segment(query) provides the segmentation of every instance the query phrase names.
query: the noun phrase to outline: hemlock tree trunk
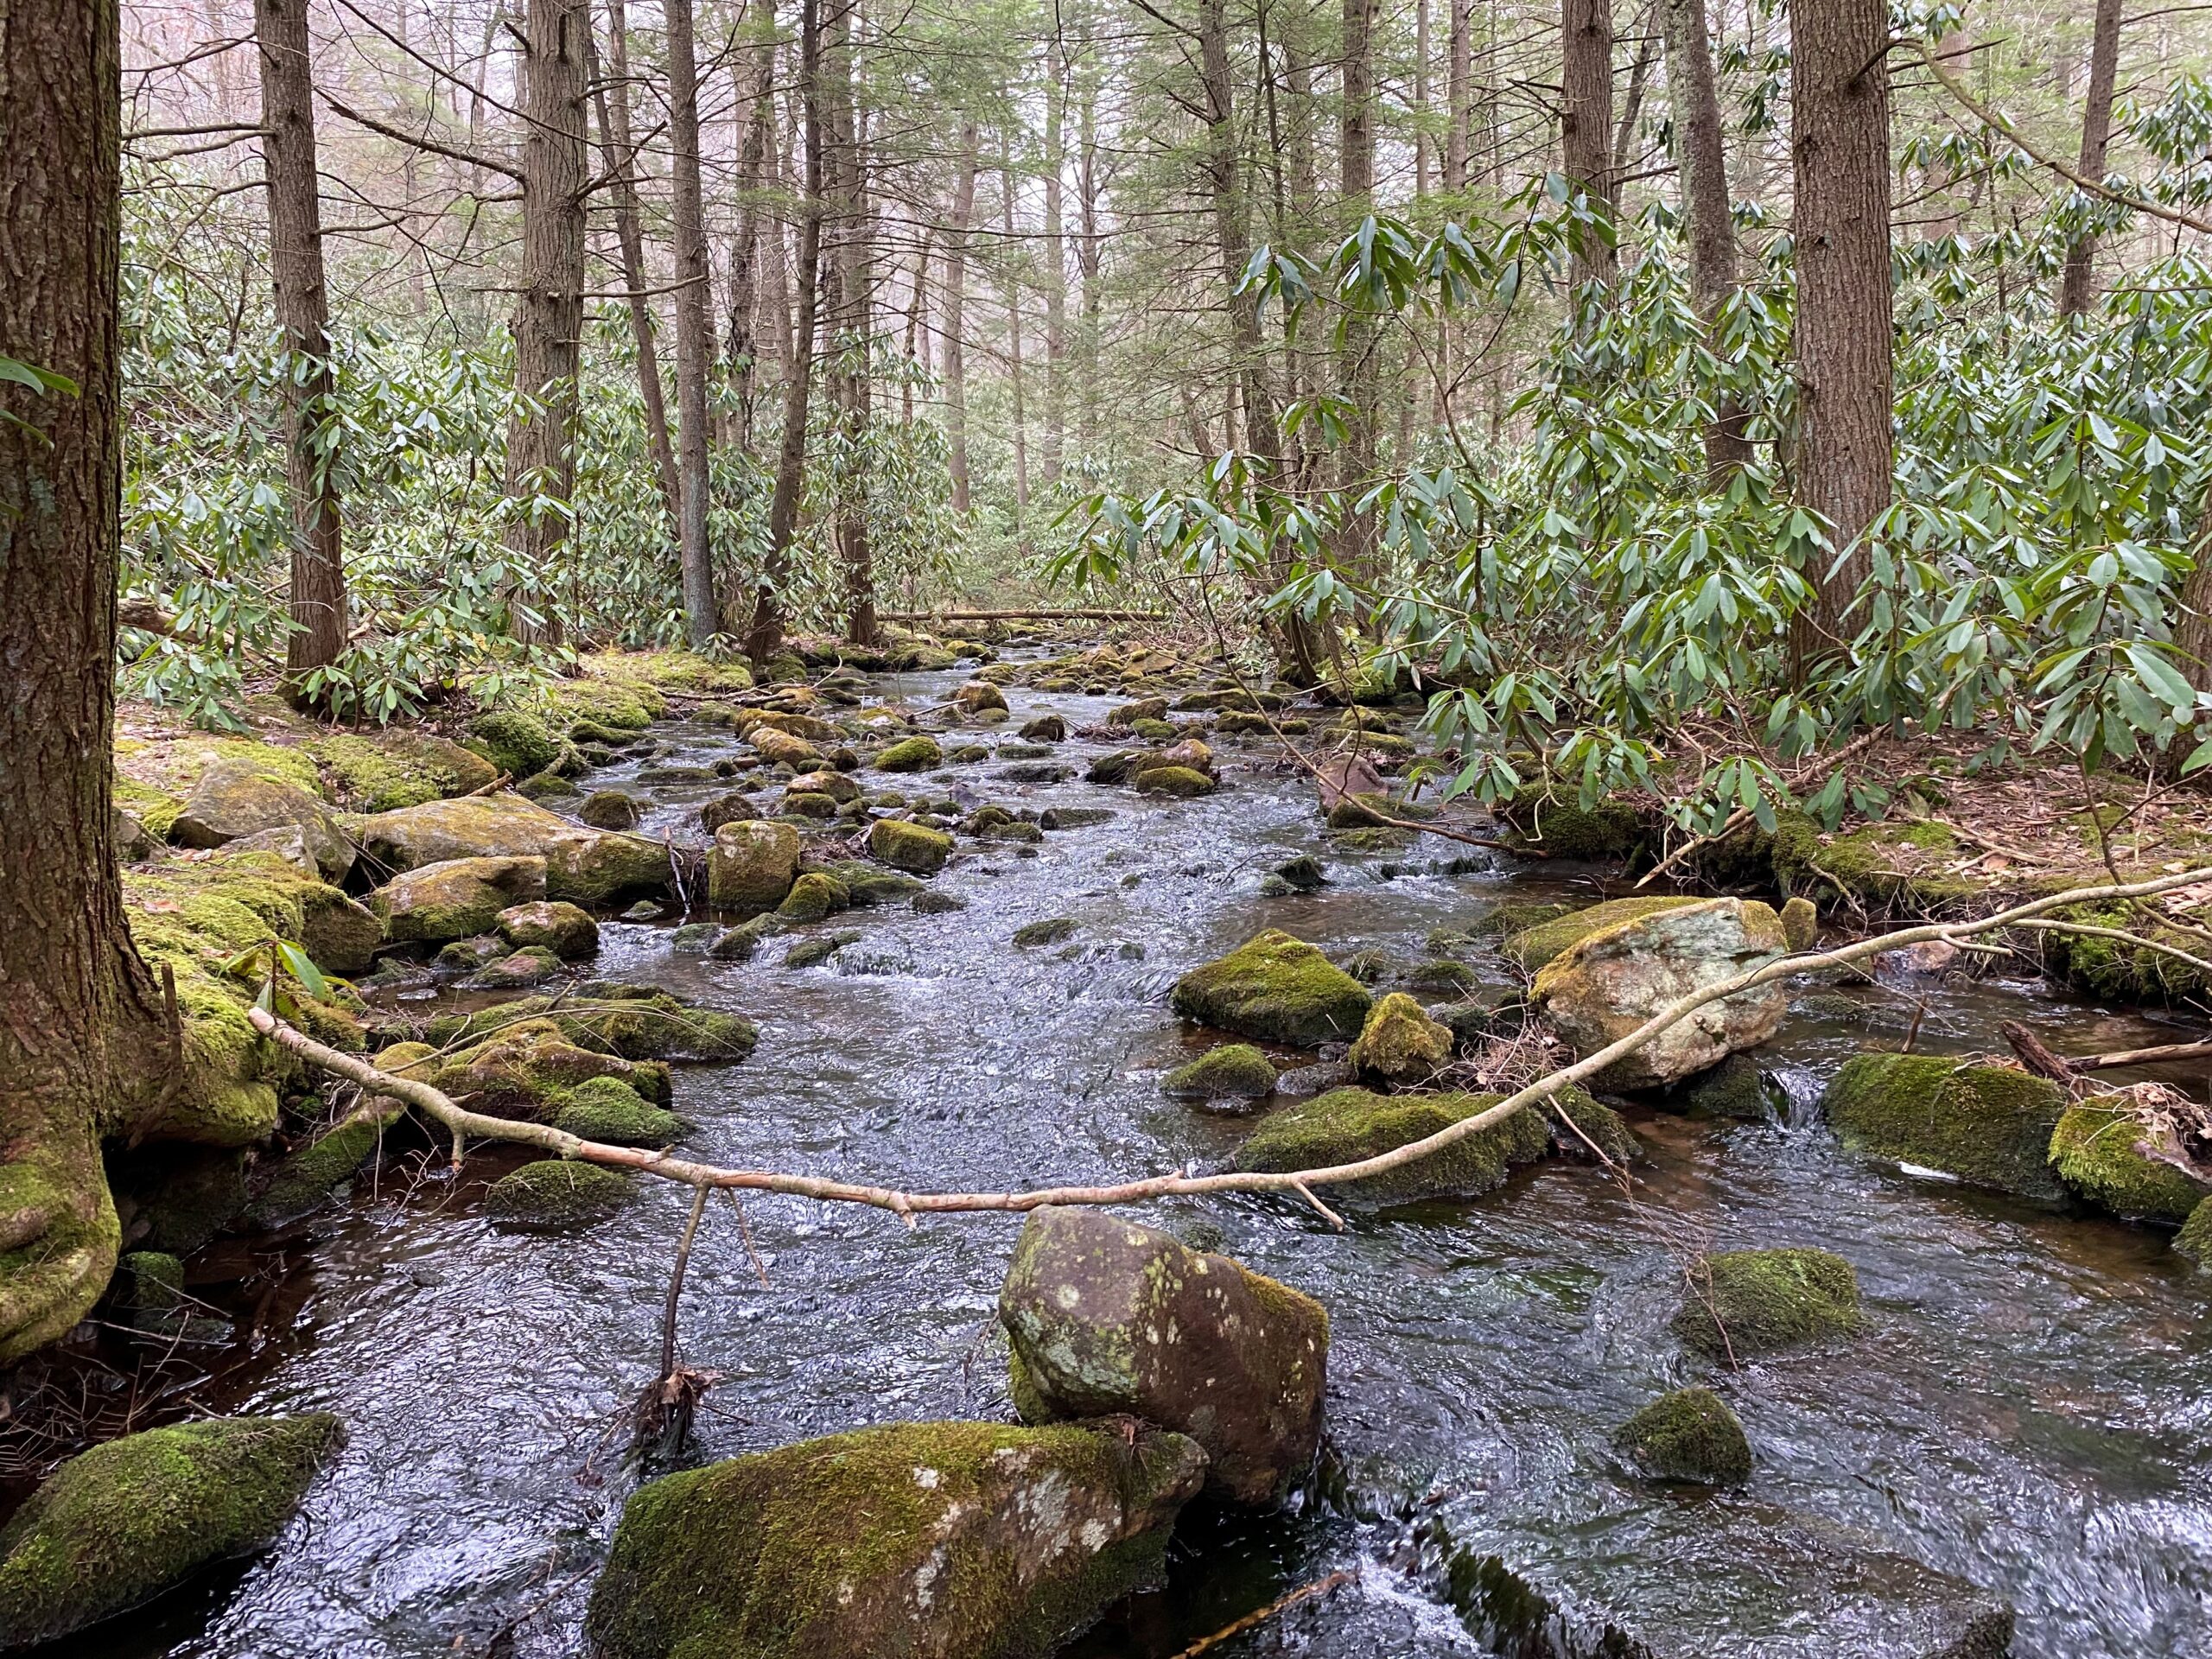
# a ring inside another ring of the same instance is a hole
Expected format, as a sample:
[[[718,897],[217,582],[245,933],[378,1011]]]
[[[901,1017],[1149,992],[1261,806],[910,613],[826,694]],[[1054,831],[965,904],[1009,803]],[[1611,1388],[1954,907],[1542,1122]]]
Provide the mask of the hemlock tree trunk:
[[[974,214],[979,143],[978,124],[971,118],[963,123],[961,137],[961,158],[947,251],[944,283],[943,350],[947,435],[952,507],[964,516],[971,508],[965,399],[965,314],[968,240]]]
[[[1704,0],[1661,0],[1672,121],[1679,166],[1694,302],[1709,333],[1736,288],[1738,270],[1722,128]],[[1716,485],[1751,458],[1743,412],[1731,400],[1723,400],[1703,433],[1708,481]]]
[[[121,88],[118,10],[113,0],[46,0],[0,10],[0,352],[75,383],[74,393],[0,383],[0,1364],[9,1364],[69,1332],[107,1286],[119,1234],[99,1155],[102,1131],[126,1127],[168,1065],[159,1002],[125,925],[111,826],[113,695],[121,468],[118,345]]]
[[[261,78],[264,166],[268,198],[275,311],[296,372],[284,377],[288,488],[293,520],[285,681],[289,696],[302,705],[317,700],[306,686],[310,674],[335,663],[346,642],[346,604],[334,453],[320,434],[334,412],[334,379],[329,359],[328,305],[320,226],[319,190],[306,0],[255,0],[255,19]]]
[[[1892,350],[1886,10],[1882,0],[1813,0],[1795,17],[1791,79],[1797,298],[1795,339],[1799,412],[1798,499],[1827,518],[1839,562],[1816,572],[1819,604],[1796,640],[1801,671],[1820,636],[1838,637],[1847,606],[1872,565],[1862,537],[1890,502],[1892,485]]]
[[[844,582],[848,639],[856,645],[873,645],[878,633],[872,549],[868,522],[867,442],[872,411],[873,307],[872,227],[868,204],[865,136],[853,43],[855,4],[834,13],[825,37],[825,70],[836,112],[830,160],[836,174],[835,207],[839,224],[836,281],[836,303],[833,348],[842,359],[835,380],[846,461],[838,481],[836,538]]]
[[[718,628],[712,558],[708,537],[709,448],[708,377],[712,346],[708,323],[709,276],[703,216],[696,73],[691,0],[664,0],[672,149],[672,226],[675,245],[677,368],[678,405],[679,543],[683,595],[690,643],[695,651],[707,649]]]
[[[757,204],[767,158],[771,116],[772,57],[764,49],[760,70],[752,87],[751,107],[739,162],[740,213],[732,242],[729,315],[726,361],[735,410],[732,418],[732,439],[748,457],[753,453],[753,423],[759,381],[759,315],[763,219]]]
[[[531,505],[540,496],[566,503],[574,492],[578,366],[583,310],[587,146],[582,109],[590,46],[586,0],[528,0],[523,71],[523,106],[529,122],[523,161],[523,288],[513,318],[517,391],[537,406],[519,410],[510,426],[506,479],[508,495],[520,505],[509,532],[509,547],[518,565],[543,587],[551,582],[553,563],[567,533],[563,512]],[[539,620],[517,615],[511,625],[518,638],[557,644],[563,630],[550,605]]]
[[[2078,169],[2085,177],[2101,181],[2106,170],[2122,15],[2120,0],[2096,0],[2088,85],[2083,120]],[[2063,316],[2085,315],[2095,298],[2094,263],[2096,238],[2087,233],[2070,248],[2062,275],[2060,310]]]
[[[1591,206],[1611,220],[1618,207],[1611,156],[1613,135],[1611,0],[1562,0],[1562,73],[1561,167],[1568,183],[1586,194]],[[1574,280],[1611,282],[1618,266],[1611,242],[1591,233],[1581,238],[1576,250]]]
[[[1371,525],[1350,519],[1350,503],[1373,476],[1378,461],[1376,344],[1378,331],[1374,321],[1354,311],[1344,329],[1338,386],[1349,407],[1346,423],[1349,430],[1338,484],[1345,493],[1347,520],[1339,537],[1339,551],[1347,564],[1365,577],[1374,542]],[[1341,82],[1339,215],[1347,232],[1371,212],[1374,180],[1373,84],[1370,29],[1373,0],[1344,0]]]
[[[1469,173],[1472,80],[1471,0],[1448,0],[1451,9],[1449,32],[1448,129],[1444,164],[1444,188],[1450,192],[1464,191],[1470,182]]]
[[[799,228],[796,278],[798,317],[793,331],[792,359],[786,381],[781,441],[769,523],[770,546],[756,587],[753,612],[747,642],[747,655],[760,664],[780,650],[784,636],[779,593],[788,578],[790,553],[803,485],[818,296],[823,179],[820,84],[821,51],[818,0],[802,0],[798,88],[803,111],[805,188]]]
[[[2173,632],[2175,644],[2183,658],[2181,668],[2196,690],[2212,690],[2212,481],[2209,481],[2201,509],[2194,544],[2195,563],[2182,588]]]
[[[1078,111],[1080,157],[1078,164],[1079,232],[1077,254],[1081,285],[1077,367],[1080,391],[1080,439],[1087,449],[1097,442],[1099,413],[1099,351],[1103,331],[1103,289],[1101,282],[1100,183],[1098,168],[1097,79],[1087,73]]]
[[[1005,303],[1007,315],[1009,378],[1017,519],[1024,545],[1027,540],[1026,512],[1030,499],[1023,365],[1023,326],[1019,268],[1013,256],[1016,242],[1014,175],[1012,168],[1010,137],[1001,133],[1001,165],[1002,220],[1007,253]]]

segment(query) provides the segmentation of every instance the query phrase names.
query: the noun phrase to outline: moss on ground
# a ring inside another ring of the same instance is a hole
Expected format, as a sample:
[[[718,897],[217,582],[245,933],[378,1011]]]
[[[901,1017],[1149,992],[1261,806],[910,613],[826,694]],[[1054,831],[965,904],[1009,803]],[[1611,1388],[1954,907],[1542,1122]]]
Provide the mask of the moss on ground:
[[[1972,1184],[2037,1199],[2056,1199],[2064,1192],[2048,1162],[2052,1135],[2068,1103],[2058,1085],[2010,1067],[1929,1056],[1870,1053],[1854,1057],[1840,1070],[1822,1096],[1822,1109],[1847,1148],[1953,1175]]]
[[[1358,1088],[1333,1090],[1269,1116],[1235,1153],[1236,1167],[1248,1172],[1287,1172],[1358,1162],[1426,1137],[1497,1105],[1503,1096],[1491,1094],[1377,1095]],[[1547,1118],[1538,1111],[1522,1108],[1414,1163],[1355,1183],[1335,1185],[1330,1190],[1373,1200],[1390,1201],[1443,1195],[1476,1196],[1502,1185],[1513,1168],[1543,1158],[1551,1145]]]
[[[562,743],[542,717],[524,709],[512,708],[490,710],[476,716],[469,724],[469,745],[498,771],[514,779],[527,779],[545,771],[562,757]]]
[[[1636,1414],[1618,1433],[1615,1445],[1645,1476],[1660,1480],[1714,1485],[1743,1484],[1752,1473],[1752,1455],[1740,1421],[1726,1402],[1707,1389],[1692,1388],[1669,1393]]]
[[[2037,936],[2045,973],[2093,997],[2107,1001],[2173,1005],[2202,1001],[2212,993],[2212,977],[2184,961],[2149,946],[2099,937],[2040,931]],[[2142,912],[2123,904],[2076,906],[2051,912],[2049,919],[2126,931],[2202,958],[2208,954],[2202,940],[2150,921]]]
[[[1944,914],[1970,904],[1989,891],[1989,882],[1949,873],[1943,866],[1969,855],[1969,849],[1946,826],[1924,820],[1890,820],[1868,823],[1839,834],[1827,835],[1808,817],[1784,813],[1770,842],[1770,862],[1776,884],[1785,893],[1808,897],[1822,903],[1835,899],[1866,910],[1890,910],[1916,914]]]
[[[464,795],[492,784],[498,774],[491,761],[457,743],[426,734],[390,728],[379,734],[333,734],[313,741],[308,749],[329,775],[334,798],[351,810],[371,813],[396,810],[444,798]]]
[[[1555,858],[1583,861],[1630,861],[1648,848],[1652,836],[1637,809],[1624,802],[1605,799],[1585,809],[1573,795],[1554,792],[1543,785],[1524,787],[1501,808],[1500,815],[1509,826],[1509,840],[1517,841]]]
[[[1773,1353],[1859,1328],[1859,1299],[1855,1271],[1842,1257],[1817,1249],[1795,1248],[1722,1252],[1707,1255],[1692,1268],[1692,1287],[1673,1325],[1686,1345],[1711,1357],[1742,1359]]]
[[[2078,1195],[2120,1217],[2178,1226],[2187,1220],[2212,1188],[2155,1151],[2163,1147],[2164,1136],[2147,1127],[2123,1097],[2102,1101],[2094,1099],[2069,1107],[2060,1118],[2049,1143],[2049,1161],[2061,1180]]]

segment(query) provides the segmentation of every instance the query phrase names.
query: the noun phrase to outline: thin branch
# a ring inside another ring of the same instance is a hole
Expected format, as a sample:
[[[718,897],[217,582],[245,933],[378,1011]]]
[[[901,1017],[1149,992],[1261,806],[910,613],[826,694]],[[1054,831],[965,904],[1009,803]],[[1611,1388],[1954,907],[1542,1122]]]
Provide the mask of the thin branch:
[[[409,133],[352,108],[325,90],[321,92],[325,102],[342,116],[371,130],[426,153],[438,155],[467,165],[496,171],[521,183],[524,180],[521,168],[499,159]]]

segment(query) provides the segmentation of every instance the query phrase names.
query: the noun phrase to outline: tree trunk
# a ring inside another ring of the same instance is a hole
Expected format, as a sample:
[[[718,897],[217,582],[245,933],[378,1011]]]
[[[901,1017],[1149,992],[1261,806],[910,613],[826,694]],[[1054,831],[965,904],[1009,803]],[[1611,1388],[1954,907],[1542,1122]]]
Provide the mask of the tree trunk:
[[[759,322],[764,219],[758,205],[768,151],[772,111],[772,47],[760,50],[760,67],[752,89],[751,106],[739,160],[739,216],[732,243],[729,315],[726,362],[734,406],[732,437],[746,455],[753,454],[753,425],[759,381]]]
[[[1704,0],[1661,0],[1672,121],[1680,171],[1694,303],[1710,332],[1737,286],[1738,267],[1721,121]],[[1744,415],[1732,400],[1723,400],[1703,433],[1708,482],[1716,486],[1751,458]]]
[[[798,311],[791,369],[786,380],[781,442],[769,524],[769,547],[758,584],[746,649],[755,663],[763,663],[780,649],[784,637],[780,594],[788,579],[790,554],[803,485],[818,294],[823,182],[821,107],[821,41],[817,0],[801,0],[801,59],[798,82],[806,154],[797,264]]]
[[[943,349],[948,449],[953,510],[964,517],[970,510],[970,483],[965,401],[965,318],[969,234],[973,222],[979,145],[978,124],[971,118],[963,124],[961,158],[946,257]]]
[[[680,488],[664,398],[652,313],[645,292],[641,230],[633,176],[639,156],[631,141],[626,0],[611,0],[608,8],[610,60],[615,96],[610,103],[607,83],[600,73],[595,48],[587,67],[593,86],[602,168],[613,181],[615,223],[636,351],[649,449],[653,457],[671,525],[680,524]]]
[[[1791,70],[1796,279],[1796,351],[1799,412],[1798,498],[1827,520],[1840,563],[1817,572],[1820,602],[1796,634],[1801,671],[1822,635],[1838,636],[1844,611],[1871,566],[1863,535],[1890,502],[1892,485],[1892,352],[1886,12],[1882,0],[1817,0],[1802,8],[1795,21]]]
[[[1077,255],[1081,283],[1081,320],[1078,336],[1077,372],[1080,385],[1080,440],[1087,448],[1096,443],[1099,421],[1099,365],[1103,322],[1103,288],[1101,281],[1100,183],[1098,174],[1097,82],[1095,75],[1086,74],[1078,110],[1079,145],[1078,184],[1080,228]]]
[[[845,588],[848,639],[856,645],[873,645],[878,634],[872,550],[868,522],[867,442],[872,402],[873,311],[872,230],[868,197],[868,168],[853,39],[856,3],[842,0],[825,29],[824,70],[835,112],[830,157],[836,173],[835,210],[838,220],[836,331],[843,336],[832,343],[840,362],[835,381],[845,460],[838,482],[836,536]]]
[[[2120,0],[2096,0],[2087,100],[2084,111],[2078,170],[2086,177],[2101,181],[2106,170],[2122,15]],[[2095,297],[2094,260],[2097,238],[2086,232],[2070,247],[2062,275],[2060,312],[2064,317],[2086,315]]]
[[[1004,233],[1007,255],[1005,302],[1007,316],[1009,374],[1013,429],[1012,432],[1018,522],[1024,518],[1029,500],[1029,485],[1023,358],[1023,327],[1019,265],[1016,260],[1015,181],[1011,163],[1011,139],[1002,133],[1001,168]],[[1026,545],[1027,529],[1024,522],[1020,533]]]
[[[1066,407],[1065,241],[1064,201],[1065,63],[1057,29],[1048,42],[1048,81],[1046,105],[1044,208],[1046,339],[1046,419],[1042,461],[1045,481],[1048,486],[1058,481],[1063,464]]]
[[[2193,543],[2194,564],[2181,589],[2177,613],[2173,624],[2174,642],[2183,658],[2182,671],[2198,691],[2212,690],[2212,483],[2208,483]]]
[[[507,491],[518,507],[509,532],[509,550],[530,579],[549,590],[567,526],[563,512],[531,505],[541,496],[565,503],[573,493],[585,249],[583,194],[587,181],[587,144],[583,111],[590,22],[585,0],[528,0],[522,103],[529,124],[523,159],[523,289],[512,321],[517,391],[537,405],[519,410],[509,427]],[[516,613],[510,623],[517,638],[557,644],[563,629],[549,599],[542,616]]]
[[[679,543],[683,594],[689,639],[693,650],[706,650],[718,628],[713,566],[708,536],[709,450],[708,378],[712,346],[708,324],[709,277],[702,188],[696,67],[691,0],[664,0],[672,149],[672,229],[675,245],[675,302],[678,417]]]
[[[1618,207],[1611,156],[1613,132],[1611,0],[1561,0],[1562,62],[1561,169],[1570,186],[1586,195],[1592,207],[1611,220]],[[1612,282],[1618,261],[1610,240],[1587,233],[1578,241],[1574,262],[1574,281]]]
[[[1448,127],[1444,169],[1444,187],[1447,192],[1465,191],[1469,183],[1472,86],[1471,0],[1448,0],[1451,9],[1449,35]]]
[[[1353,569],[1368,577],[1375,539],[1371,524],[1351,518],[1351,504],[1374,475],[1379,459],[1376,351],[1378,327],[1374,319],[1356,309],[1346,318],[1338,378],[1340,391],[1346,402],[1348,434],[1338,484],[1344,493],[1346,518],[1339,536],[1339,554]],[[1347,232],[1373,210],[1374,168],[1373,94],[1370,26],[1374,0],[1342,0],[1343,54],[1341,73],[1339,218]]]
[[[112,829],[113,690],[121,472],[118,336],[121,89],[118,10],[113,0],[48,0],[0,9],[0,101],[8,135],[0,147],[0,350],[74,383],[74,391],[0,385],[0,1365],[67,1333],[105,1288],[115,1262],[119,1230],[102,1167],[99,1138],[149,1104],[167,1055],[158,1002],[124,918]]]
[[[1429,0],[1417,0],[1414,100],[1415,120],[1415,197],[1427,196],[1430,189],[1431,145],[1427,124],[1430,105],[1431,18]]]
[[[285,683],[290,698],[303,706],[321,699],[306,686],[313,671],[334,664],[346,645],[346,606],[334,455],[320,441],[321,430],[334,431],[334,379],[329,361],[328,305],[320,226],[319,189],[306,0],[255,0],[255,20],[261,79],[264,166],[268,198],[275,311],[295,372],[284,376],[288,488],[293,520]]]

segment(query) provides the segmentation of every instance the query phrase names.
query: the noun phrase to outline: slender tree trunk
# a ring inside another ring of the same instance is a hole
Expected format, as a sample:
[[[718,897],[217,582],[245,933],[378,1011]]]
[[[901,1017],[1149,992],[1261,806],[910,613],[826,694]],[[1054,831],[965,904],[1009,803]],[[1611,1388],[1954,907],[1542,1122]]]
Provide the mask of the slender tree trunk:
[[[1087,449],[1096,443],[1099,422],[1099,376],[1103,295],[1101,276],[1101,238],[1099,224],[1100,181],[1098,173],[1096,76],[1086,73],[1078,108],[1078,162],[1079,232],[1077,256],[1081,283],[1081,309],[1077,368],[1080,387],[1080,440]]]
[[[1888,19],[1883,0],[1814,0],[1794,18],[1791,75],[1796,280],[1796,350],[1800,428],[1798,498],[1827,519],[1837,553],[1850,550],[1833,575],[1819,572],[1819,605],[1797,640],[1801,669],[1823,634],[1835,638],[1843,627],[1842,613],[1871,567],[1862,537],[1890,502],[1892,485],[1892,345],[1889,168]]]
[[[1065,233],[1064,205],[1065,64],[1058,30],[1048,42],[1048,78],[1045,145],[1044,213],[1046,378],[1043,471],[1047,486],[1058,480],[1063,464],[1066,411]]]
[[[547,594],[567,529],[563,512],[531,505],[541,495],[565,503],[573,493],[585,249],[584,207],[588,151],[582,108],[590,45],[589,15],[584,0],[528,0],[522,103],[529,124],[524,149],[522,289],[513,319],[517,391],[537,405],[518,410],[508,432],[507,489],[519,506],[509,532],[509,552],[540,589],[546,609],[536,620],[518,613],[511,623],[517,638],[557,644],[563,629]]]
[[[732,437],[747,456],[753,454],[753,426],[759,385],[759,320],[764,217],[758,204],[771,140],[772,59],[771,49],[760,51],[760,67],[753,86],[739,164],[740,213],[732,241],[729,319],[726,361],[734,405]]]
[[[901,381],[901,425],[911,427],[912,422],[914,384],[917,376],[930,372],[929,343],[923,321],[927,309],[928,280],[932,251],[932,231],[925,226],[917,250],[906,321],[904,352],[907,370]]]
[[[112,828],[113,687],[121,472],[118,334],[121,90],[118,10],[114,0],[46,0],[0,11],[0,351],[74,383],[73,392],[0,385],[0,1365],[66,1335],[106,1287],[116,1260],[119,1229],[102,1167],[99,1140],[152,1103],[167,1046],[157,999],[124,920]]]
[[[947,436],[953,510],[964,517],[970,510],[970,482],[967,432],[964,365],[969,234],[973,222],[979,149],[978,125],[971,118],[963,123],[961,136],[961,159],[953,205],[951,231],[946,256],[944,353]]]
[[[1610,153],[1613,132],[1611,0],[1562,0],[1562,73],[1561,169],[1570,185],[1586,194],[1592,207],[1611,219],[1618,207]],[[1586,235],[1577,245],[1574,281],[1611,282],[1618,266],[1611,244],[1595,235]]]
[[[2086,177],[2102,180],[2106,168],[2122,16],[2121,0],[2096,0],[2088,85],[2083,119],[2078,170]],[[2086,233],[2069,250],[2062,275],[2060,310],[2063,316],[2085,315],[2095,298],[2094,261],[2097,238]]]
[[[1449,34],[1448,126],[1444,168],[1444,188],[1452,193],[1465,190],[1470,182],[1469,171],[1472,88],[1472,71],[1471,0],[1447,0],[1451,11]]]
[[[602,168],[613,181],[613,210],[635,347],[647,438],[671,527],[680,523],[680,487],[664,397],[652,312],[646,293],[639,215],[633,175],[639,158],[631,141],[626,0],[611,0],[608,8],[609,66],[613,74],[613,99],[596,60],[595,40],[587,69],[592,81]]]
[[[798,82],[805,147],[805,189],[797,260],[798,314],[791,370],[786,381],[782,436],[769,524],[769,547],[757,588],[747,649],[755,663],[763,663],[780,649],[784,637],[781,593],[788,580],[790,555],[804,479],[818,290],[823,186],[821,107],[821,41],[817,0],[801,0],[801,58]]]
[[[1016,247],[1015,181],[1012,166],[1010,137],[1002,134],[1001,181],[1003,228],[1007,254],[1005,302],[1007,316],[1009,371],[1017,513],[1025,522],[1021,533],[1026,541],[1026,512],[1030,499],[1023,357],[1023,324],[1019,264],[1014,255]]]
[[[1710,332],[1737,286],[1738,267],[1721,121],[1704,0],[1661,0],[1672,124],[1678,159],[1694,302]],[[1744,415],[1732,400],[1723,400],[1702,434],[1709,481],[1716,485],[1751,458]]]
[[[664,0],[672,149],[672,226],[675,245],[675,301],[678,416],[679,542],[683,593],[690,643],[695,651],[708,648],[718,627],[713,564],[708,534],[709,470],[709,367],[713,348],[708,322],[709,276],[702,188],[696,66],[691,0]]]
[[[872,549],[868,520],[867,448],[872,411],[873,302],[872,231],[866,143],[853,39],[857,5],[847,0],[825,31],[825,69],[836,109],[836,209],[840,225],[837,288],[842,364],[836,380],[847,464],[839,481],[836,534],[844,579],[848,640],[861,646],[874,644],[878,632]]]
[[[1374,0],[1342,0],[1343,47],[1339,144],[1339,215],[1347,230],[1373,210],[1374,169],[1373,92],[1370,27]],[[1340,390],[1349,406],[1348,433],[1340,480],[1349,514],[1351,501],[1373,476],[1379,461],[1377,325],[1355,310],[1344,330],[1339,377]],[[1344,558],[1357,570],[1370,576],[1375,538],[1370,524],[1348,521],[1339,543]]]
[[[261,78],[264,165],[268,197],[275,308],[288,353],[306,371],[284,377],[288,485],[293,522],[285,682],[291,698],[304,704],[319,699],[307,690],[308,676],[336,662],[346,644],[346,605],[340,533],[340,500],[331,454],[320,434],[334,430],[334,379],[329,359],[328,308],[320,224],[319,190],[306,0],[256,0],[255,18]]]
[[[2193,550],[2194,563],[2179,595],[2178,613],[2173,623],[2173,639],[2183,658],[2182,671],[2198,691],[2212,690],[2212,483],[2209,483],[2201,507]]]

